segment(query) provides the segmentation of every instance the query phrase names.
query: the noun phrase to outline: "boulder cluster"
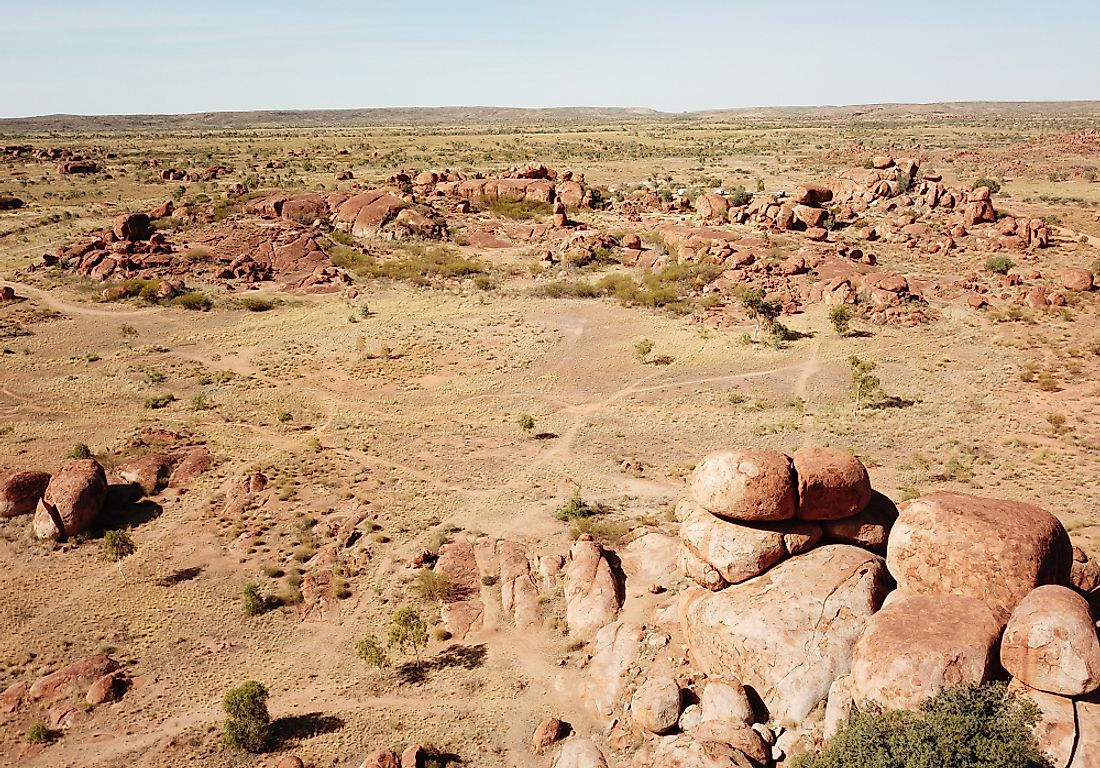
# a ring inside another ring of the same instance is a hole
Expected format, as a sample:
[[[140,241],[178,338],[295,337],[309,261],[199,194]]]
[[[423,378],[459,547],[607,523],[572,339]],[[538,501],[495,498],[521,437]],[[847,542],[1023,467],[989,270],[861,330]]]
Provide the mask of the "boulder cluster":
[[[95,707],[121,699],[131,685],[130,677],[118,662],[108,656],[97,654],[77,660],[31,682],[17,681],[0,693],[0,714],[11,714],[26,706],[45,709],[45,721],[51,728],[66,729],[91,718]]]

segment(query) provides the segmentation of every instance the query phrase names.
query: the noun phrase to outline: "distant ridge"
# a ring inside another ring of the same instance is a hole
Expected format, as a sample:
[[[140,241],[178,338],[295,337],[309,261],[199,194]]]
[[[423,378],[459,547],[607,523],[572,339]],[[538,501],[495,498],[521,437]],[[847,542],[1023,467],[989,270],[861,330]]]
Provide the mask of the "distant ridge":
[[[210,112],[174,115],[55,115],[19,118],[0,118],[0,134],[45,131],[128,131],[153,130],[426,126],[595,124],[621,122],[654,122],[690,119],[703,120],[800,118],[836,119],[879,117],[918,117],[941,116],[955,118],[1019,117],[1041,115],[1076,117],[1100,117],[1100,101],[1075,101],[1071,102],[962,102],[927,104],[886,104],[835,106],[766,107],[708,110],[680,113],[668,113],[646,108],[566,107],[533,109],[500,107],[425,107],[319,110],[287,110]]]

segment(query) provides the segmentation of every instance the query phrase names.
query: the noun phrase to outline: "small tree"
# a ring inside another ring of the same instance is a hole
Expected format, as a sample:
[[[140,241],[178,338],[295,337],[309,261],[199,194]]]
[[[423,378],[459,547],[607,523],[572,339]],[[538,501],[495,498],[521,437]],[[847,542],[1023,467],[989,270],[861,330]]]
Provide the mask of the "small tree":
[[[129,534],[124,530],[110,530],[105,533],[102,542],[102,552],[105,560],[116,563],[135,552],[136,548]]]
[[[638,341],[634,345],[634,353],[636,358],[640,361],[644,363],[653,350],[655,346],[654,342],[651,339],[645,338]]]
[[[428,640],[428,633],[427,626],[416,611],[410,606],[404,606],[393,615],[388,632],[388,647],[398,647],[404,654],[410,647],[416,658],[416,667],[420,666],[419,649],[426,647]]]
[[[255,616],[263,613],[266,607],[266,602],[260,593],[258,585],[250,583],[243,588],[243,612],[248,616]]]
[[[517,423],[523,433],[528,435],[533,432],[535,425],[535,419],[529,413],[523,413],[517,418]]]
[[[852,355],[849,360],[856,403],[856,410],[859,410],[863,402],[881,395],[881,382],[879,378],[871,373],[878,367],[875,362],[862,360],[859,356]]]
[[[262,752],[267,745],[270,716],[266,704],[268,693],[263,685],[255,681],[249,681],[227,692],[223,700],[223,708],[227,716],[223,729],[222,740],[226,745],[254,753]]]
[[[756,341],[763,326],[770,327],[782,312],[782,305],[777,301],[767,301],[762,291],[758,289],[750,289],[743,293],[740,300],[748,316],[755,321],[755,327],[751,340]]]
[[[367,635],[360,640],[356,646],[356,650],[357,656],[369,665],[377,670],[379,674],[388,665],[388,661],[385,651],[381,645],[373,635]]]
[[[839,336],[846,336],[849,332],[850,325],[853,315],[850,307],[844,304],[839,304],[831,307],[828,314],[828,318],[834,329]]]

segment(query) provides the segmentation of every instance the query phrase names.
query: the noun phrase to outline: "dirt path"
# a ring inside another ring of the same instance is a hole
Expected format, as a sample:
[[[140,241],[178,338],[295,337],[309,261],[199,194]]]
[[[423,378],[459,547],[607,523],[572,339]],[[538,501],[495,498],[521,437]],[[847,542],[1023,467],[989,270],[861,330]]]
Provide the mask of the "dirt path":
[[[62,314],[120,319],[149,317],[157,314],[160,310],[155,307],[134,310],[124,309],[99,309],[84,303],[66,301],[58,298],[49,291],[25,284],[6,281],[0,284],[12,287],[18,294],[22,293],[32,298],[53,310]]]

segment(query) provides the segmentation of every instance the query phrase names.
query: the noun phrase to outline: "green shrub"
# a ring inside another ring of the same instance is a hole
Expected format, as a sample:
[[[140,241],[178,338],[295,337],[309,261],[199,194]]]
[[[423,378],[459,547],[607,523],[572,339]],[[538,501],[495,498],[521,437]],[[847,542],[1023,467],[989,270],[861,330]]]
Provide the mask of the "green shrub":
[[[568,502],[561,508],[557,511],[556,516],[558,520],[565,521],[572,521],[581,518],[586,518],[599,513],[598,507],[591,506],[582,499],[579,488],[573,490],[573,492]]]
[[[75,460],[82,460],[92,458],[93,454],[88,445],[84,443],[76,443],[68,455],[67,458]]]
[[[359,275],[372,278],[383,278],[408,281],[416,285],[428,285],[433,278],[456,278],[486,273],[486,267],[482,262],[461,255],[448,245],[415,246],[404,249],[402,253],[383,259],[363,253],[355,265],[344,267]]]
[[[27,730],[25,738],[28,744],[43,744],[53,740],[55,734],[43,721],[35,721]]]
[[[356,240],[351,234],[339,229],[335,229],[328,233],[328,237],[335,243],[348,247],[354,247],[358,244]]]
[[[405,606],[394,613],[388,632],[388,647],[398,647],[403,653],[410,647],[415,655],[417,668],[419,667],[420,659],[419,654],[421,649],[427,646],[428,638],[427,626],[413,608]]]
[[[985,263],[985,268],[989,271],[998,274],[1007,274],[1015,265],[1012,260],[1005,256],[990,256]]]
[[[448,602],[454,593],[454,586],[448,576],[442,572],[426,569],[419,570],[415,591],[418,597],[423,599],[444,602]]]
[[[196,291],[191,291],[177,297],[171,301],[172,305],[193,311],[207,311],[211,309],[213,305],[212,300],[202,292]]]
[[[121,530],[110,530],[105,533],[102,542],[102,550],[104,559],[114,563],[134,553],[136,548],[128,532]]]
[[[753,201],[753,194],[749,192],[743,187],[739,186],[733,190],[727,195],[731,206],[738,207],[747,205]]]
[[[828,318],[837,334],[844,337],[848,334],[850,325],[853,315],[852,310],[847,305],[839,304],[831,307],[828,313]]]
[[[644,362],[652,352],[655,346],[654,342],[650,339],[644,338],[634,344],[634,353],[636,358],[641,361]]]
[[[263,613],[266,609],[266,601],[260,593],[258,585],[250,583],[243,588],[243,601],[242,605],[243,611],[247,616],[255,616]]]
[[[380,671],[389,664],[385,651],[381,645],[372,634],[361,639],[356,646],[356,652],[357,656],[369,665]]]
[[[274,300],[269,298],[248,296],[250,297],[242,297],[239,302],[242,308],[251,312],[267,312],[274,308],[275,304]]]
[[[1001,186],[999,182],[993,179],[986,177],[982,177],[975,180],[972,186],[976,189],[980,187],[985,187],[989,189],[991,193],[997,193],[1001,190]]]
[[[497,217],[523,221],[539,218],[550,215],[554,210],[549,203],[525,200],[518,201],[504,198],[487,200],[483,198],[477,202],[476,206],[479,210],[486,211]]]
[[[223,708],[227,716],[223,729],[222,740],[224,744],[253,753],[262,752],[267,745],[270,720],[267,704],[268,693],[263,685],[254,681],[249,681],[227,692],[223,700]]]
[[[143,406],[147,409],[153,409],[153,410],[165,408],[177,399],[174,394],[169,393],[165,394],[153,396],[146,399]]]
[[[524,413],[517,418],[517,423],[521,430],[525,434],[529,434],[535,429],[535,419],[530,414]]]
[[[1035,741],[1031,729],[1041,719],[1038,707],[1030,701],[1010,695],[1004,682],[987,684],[968,684],[941,690],[934,696],[924,701],[917,712],[897,711],[856,710],[821,753],[802,755],[794,760],[793,768],[1008,768],[1050,768],[1050,764]]]

